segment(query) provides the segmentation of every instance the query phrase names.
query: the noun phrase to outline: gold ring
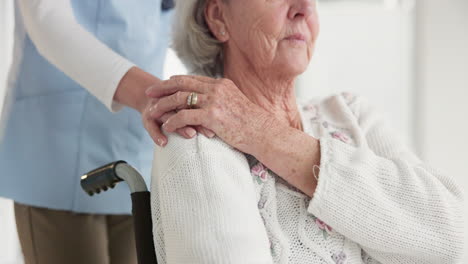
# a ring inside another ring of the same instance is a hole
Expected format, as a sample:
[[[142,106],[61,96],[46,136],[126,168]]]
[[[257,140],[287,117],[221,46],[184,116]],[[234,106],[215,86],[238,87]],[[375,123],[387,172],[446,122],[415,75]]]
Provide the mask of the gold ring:
[[[190,93],[188,97],[187,98],[187,102],[186,103],[189,108],[191,108],[192,101],[193,93]]]
[[[187,104],[189,108],[195,108],[197,104],[198,100],[198,94],[196,92],[192,92],[187,98]]]
[[[192,108],[196,107],[196,106],[198,102],[198,95],[195,91],[194,93],[193,91],[191,101],[191,106]]]

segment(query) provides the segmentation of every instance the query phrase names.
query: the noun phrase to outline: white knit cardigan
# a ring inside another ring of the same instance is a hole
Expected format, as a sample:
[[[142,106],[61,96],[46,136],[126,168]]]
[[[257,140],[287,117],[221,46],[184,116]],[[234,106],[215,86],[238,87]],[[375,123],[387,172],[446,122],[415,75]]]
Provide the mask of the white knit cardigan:
[[[435,170],[422,162],[398,141],[381,117],[361,98],[345,93],[315,100],[300,106],[304,132],[320,140],[321,160],[317,187],[312,199],[297,190],[254,159],[234,149],[219,139],[209,139],[200,135],[190,141],[175,135],[169,135],[169,144],[164,148],[156,147],[151,189],[155,244],[159,263],[233,263],[237,264],[250,263],[340,263],[416,263],[433,264],[454,263],[462,256],[464,235],[462,213],[463,196],[461,191],[451,178]]]

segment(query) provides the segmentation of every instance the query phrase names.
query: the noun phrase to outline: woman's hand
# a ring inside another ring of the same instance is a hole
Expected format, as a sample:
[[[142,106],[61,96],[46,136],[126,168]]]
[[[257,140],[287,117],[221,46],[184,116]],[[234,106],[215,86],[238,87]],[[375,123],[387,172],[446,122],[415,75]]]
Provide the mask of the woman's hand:
[[[155,143],[160,146],[164,146],[167,144],[167,140],[166,136],[162,133],[161,129],[161,125],[167,121],[171,117],[176,114],[176,111],[169,111],[157,117],[153,117],[151,114],[154,110],[154,106],[159,102],[160,98],[152,98],[146,97],[146,104],[138,110],[142,116],[142,121],[144,126],[148,133],[152,138]],[[214,136],[214,134],[211,130],[198,126],[195,127],[187,126],[186,127],[178,128],[175,132],[184,137],[188,139],[193,137],[199,132],[210,138]],[[154,85],[149,87],[148,90],[156,90],[160,89],[160,83]]]
[[[134,109],[141,113],[144,126],[156,144],[163,146],[167,144],[167,138],[161,131],[160,125],[166,121],[176,112],[169,112],[156,119],[151,117],[149,114],[151,111],[151,107],[158,102],[159,98],[149,98],[144,91],[149,90],[158,90],[163,81],[137,67],[133,67],[124,75],[117,88],[114,97],[115,101],[121,104]],[[177,129],[177,133],[186,138],[191,138],[196,135],[196,130],[191,127]],[[197,130],[207,136],[213,136],[214,134],[210,131],[209,131],[200,127]]]
[[[271,115],[250,101],[237,87],[232,81],[225,79],[215,79],[199,76],[174,76],[169,80],[164,82],[156,88],[147,90],[147,96],[154,98],[159,98],[148,111],[148,118],[164,121],[163,129],[168,132],[173,132],[185,127],[190,126],[202,127],[212,131],[227,143],[241,151],[253,155],[256,149],[256,145],[261,144],[262,140],[262,132],[268,127],[276,123]],[[196,105],[196,109],[188,109],[187,99],[191,92],[196,92],[198,95],[198,101]]]

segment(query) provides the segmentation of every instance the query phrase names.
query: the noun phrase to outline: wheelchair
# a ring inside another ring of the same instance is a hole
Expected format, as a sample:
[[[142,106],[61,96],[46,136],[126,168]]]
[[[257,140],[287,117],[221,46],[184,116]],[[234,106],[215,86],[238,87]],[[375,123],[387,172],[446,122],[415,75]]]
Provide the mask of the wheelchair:
[[[157,264],[156,254],[154,245],[151,214],[150,199],[150,193],[144,180],[140,173],[135,169],[124,161],[116,161],[89,172],[82,176],[80,181],[82,189],[91,196],[106,191],[115,187],[119,182],[126,182],[131,192],[132,206],[132,212],[134,223],[135,236],[138,264]]]

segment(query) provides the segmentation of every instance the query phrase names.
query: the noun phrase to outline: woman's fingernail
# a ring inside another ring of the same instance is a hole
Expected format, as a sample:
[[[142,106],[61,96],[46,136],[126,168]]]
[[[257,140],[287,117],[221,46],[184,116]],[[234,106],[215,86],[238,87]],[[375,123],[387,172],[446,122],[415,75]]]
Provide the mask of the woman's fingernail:
[[[157,140],[157,144],[162,147],[163,147],[167,144],[166,140],[160,138]]]
[[[157,142],[158,146],[162,146],[163,142],[163,140],[159,138],[158,140],[157,138]]]
[[[209,138],[213,138],[215,135],[215,133],[211,131],[207,131],[207,135]]]
[[[190,127],[186,129],[185,130],[186,134],[191,138],[195,136],[196,134],[196,130]]]

